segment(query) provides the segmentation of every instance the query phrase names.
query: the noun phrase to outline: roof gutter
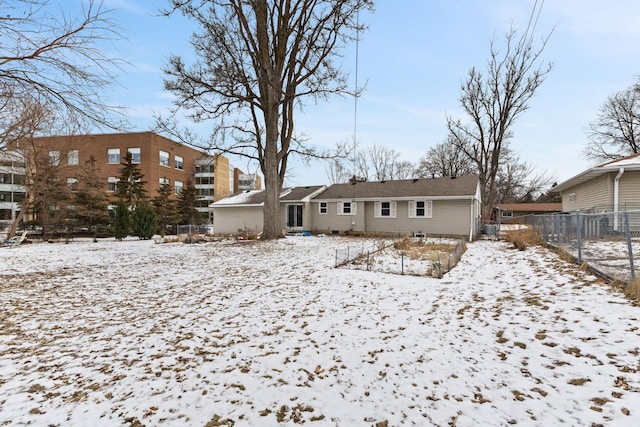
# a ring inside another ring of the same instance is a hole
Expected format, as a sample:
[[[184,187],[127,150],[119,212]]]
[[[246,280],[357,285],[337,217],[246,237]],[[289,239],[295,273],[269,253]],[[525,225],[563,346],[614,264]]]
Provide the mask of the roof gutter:
[[[620,167],[619,171],[614,180],[614,230],[618,232],[618,226],[619,218],[618,220],[619,204],[619,181],[625,171],[624,167]]]

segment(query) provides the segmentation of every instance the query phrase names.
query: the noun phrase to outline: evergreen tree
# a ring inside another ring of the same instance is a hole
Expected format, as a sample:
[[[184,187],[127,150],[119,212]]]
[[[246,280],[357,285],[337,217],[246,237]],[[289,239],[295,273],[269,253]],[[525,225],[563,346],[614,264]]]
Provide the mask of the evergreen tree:
[[[158,231],[161,235],[165,235],[167,233],[172,234],[176,220],[177,213],[175,200],[171,198],[172,194],[172,187],[168,184],[161,184],[158,190],[158,195],[151,200],[156,213]]]
[[[185,186],[178,196],[177,202],[178,222],[181,224],[198,224],[198,212],[196,208],[197,204],[197,190],[191,181],[187,181]]]
[[[135,209],[138,202],[146,198],[146,191],[143,186],[147,183],[141,179],[144,177],[138,165],[132,162],[132,156],[130,152],[126,152],[120,171],[119,180],[116,187],[115,196],[122,200],[130,207]]]
[[[132,228],[133,235],[139,236],[137,238],[146,240],[151,238],[156,232],[157,224],[156,217],[156,213],[150,203],[146,201],[141,201],[138,205],[133,215]]]
[[[76,215],[79,225],[88,227],[89,232],[93,232],[95,237],[97,232],[96,227],[100,224],[106,224],[109,218],[107,209],[108,198],[104,190],[105,184],[98,174],[99,169],[96,165],[95,159],[92,155],[83,168],[78,180],[77,186],[77,190],[74,194],[74,204],[76,208]]]
[[[33,191],[32,208],[35,215],[35,223],[42,227],[43,237],[46,239],[51,231],[60,226],[67,219],[68,203],[70,199],[70,193],[66,183],[61,182],[58,176],[58,167],[47,160],[41,162],[34,176]]]
[[[128,236],[129,232],[130,224],[130,216],[128,207],[124,200],[120,199],[117,204],[115,214],[115,219],[113,227],[114,236],[117,240],[121,240]]]

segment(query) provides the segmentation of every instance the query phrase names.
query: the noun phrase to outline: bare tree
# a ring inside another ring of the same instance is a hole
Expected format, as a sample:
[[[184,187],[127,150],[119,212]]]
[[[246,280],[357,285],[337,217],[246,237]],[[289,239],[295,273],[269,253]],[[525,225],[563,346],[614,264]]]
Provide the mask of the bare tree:
[[[543,194],[553,181],[553,177],[549,176],[545,171],[538,171],[531,165],[525,161],[522,161],[518,155],[509,150],[503,151],[503,158],[497,175],[495,203],[511,203],[532,202]]]
[[[354,173],[357,180],[366,181],[378,181],[404,179],[408,178],[413,175],[413,171],[415,167],[412,162],[399,160],[400,154],[395,149],[377,144],[357,151],[353,161],[353,169],[355,169],[348,177],[352,178]],[[342,170],[349,169],[343,166]]]
[[[609,161],[631,154],[640,152],[640,84],[636,84],[609,97],[601,107],[595,121],[589,122],[589,133],[590,143],[584,150],[585,156],[597,163]]]
[[[80,3],[83,7],[78,17],[66,16],[62,9],[49,5],[49,0],[0,0],[0,38],[2,45],[0,56],[0,141],[0,147],[29,133],[30,129],[24,129],[21,119],[29,115],[29,109],[24,110],[23,100],[44,106],[57,114],[61,121],[85,122],[116,127],[115,120],[117,109],[106,105],[101,90],[114,81],[114,72],[121,61],[108,57],[98,48],[98,44],[115,36],[117,29],[109,18],[109,13],[98,0],[90,0]]]
[[[532,40],[539,11],[534,7],[529,25],[525,32],[520,36],[516,30],[512,29],[506,34],[504,50],[500,51],[492,39],[490,46],[490,54],[486,76],[474,67],[469,73],[467,80],[462,83],[461,88],[460,102],[470,121],[466,122],[447,116],[447,124],[450,137],[459,149],[472,159],[479,174],[483,200],[483,215],[489,216],[496,200],[496,181],[502,158],[502,151],[508,147],[512,134],[513,123],[529,108],[529,102],[552,69],[552,64],[541,65],[541,56],[550,36],[545,37],[537,47]]]
[[[165,70],[167,77],[164,86],[176,96],[175,111],[185,110],[195,122],[214,120],[218,131],[211,146],[228,153],[247,156],[258,161],[265,179],[265,195],[263,240],[280,237],[278,214],[280,192],[284,179],[290,154],[312,156],[318,154],[294,134],[294,116],[297,108],[309,97],[323,99],[334,94],[344,94],[347,90],[347,77],[335,62],[341,47],[355,35],[360,28],[357,17],[360,10],[373,8],[373,0],[171,0],[171,9],[164,12],[169,15],[178,11],[198,24],[200,29],[192,38],[192,45],[199,60],[189,67],[180,56],[171,56]],[[193,134],[178,131],[170,120],[161,120],[158,127],[185,142],[194,142]]]
[[[461,150],[459,146],[448,140],[429,149],[424,157],[420,160],[415,173],[420,178],[430,177],[461,176],[475,173],[474,162]]]

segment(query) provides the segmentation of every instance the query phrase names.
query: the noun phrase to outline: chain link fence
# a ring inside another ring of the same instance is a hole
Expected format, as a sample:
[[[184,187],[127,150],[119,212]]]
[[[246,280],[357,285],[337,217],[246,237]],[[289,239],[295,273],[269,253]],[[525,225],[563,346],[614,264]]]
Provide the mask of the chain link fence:
[[[395,248],[397,241],[376,241],[362,242],[360,246],[355,245],[336,250],[335,259],[335,267],[349,266],[351,268],[384,273],[405,275],[426,276],[441,278],[457,264],[466,248],[465,242],[461,240],[445,239],[425,239],[420,241],[420,250],[400,249]]]
[[[561,248],[571,254],[580,264],[587,263],[593,270],[610,279],[616,279],[626,282],[634,281],[636,276],[635,267],[638,263],[637,257],[640,252],[640,210],[619,212],[587,213],[575,212],[533,216],[533,226],[547,244]]]

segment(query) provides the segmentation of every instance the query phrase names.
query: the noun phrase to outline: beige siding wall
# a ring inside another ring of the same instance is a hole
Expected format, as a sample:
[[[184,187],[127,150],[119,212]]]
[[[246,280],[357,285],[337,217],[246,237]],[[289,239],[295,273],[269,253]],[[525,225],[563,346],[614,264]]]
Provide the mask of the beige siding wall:
[[[619,196],[620,210],[627,209],[627,210],[640,209],[640,171],[635,171],[631,172],[625,172],[620,179],[619,184]]]
[[[280,229],[288,231],[286,232],[307,231],[313,229],[313,224],[312,213],[313,205],[309,202],[281,202],[280,207]],[[293,228],[287,227],[287,205],[303,205],[303,222],[302,227],[297,227]]]
[[[613,178],[611,174],[607,174],[577,186],[571,188],[562,192],[562,205],[564,211],[588,210],[597,207],[601,208],[613,205]]]
[[[324,215],[319,215],[319,202],[312,203],[312,219],[315,230],[327,233],[334,231],[344,232],[351,229],[351,219],[355,221],[354,231],[377,232],[408,234],[419,232],[435,235],[448,234],[468,237],[471,229],[472,204],[471,200],[435,201],[432,206],[433,218],[408,218],[408,201],[397,201],[396,208],[396,218],[375,218],[374,207],[374,202],[358,202],[358,216],[352,217],[337,215],[337,202],[328,202],[328,213]],[[474,203],[474,217],[478,216],[478,204]]]
[[[228,207],[224,208],[214,208],[214,227],[216,234],[237,234],[239,229],[247,229],[251,232],[260,233],[263,229],[263,211],[262,207]]]
[[[356,215],[337,215],[338,206],[337,202],[328,202],[328,214],[319,214],[319,202],[310,202],[311,210],[311,219],[314,230],[330,234],[333,231],[365,231],[364,206],[364,202],[357,202]]]

